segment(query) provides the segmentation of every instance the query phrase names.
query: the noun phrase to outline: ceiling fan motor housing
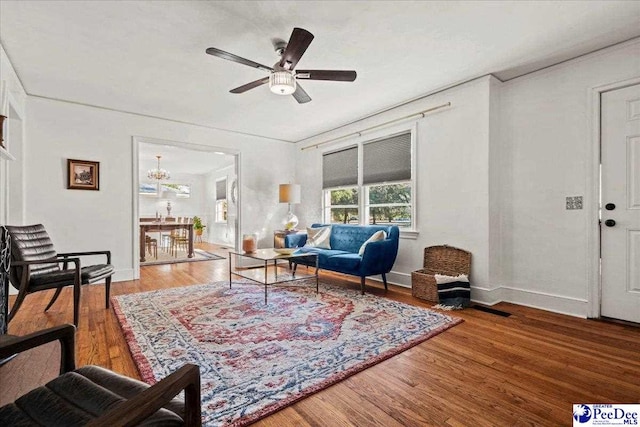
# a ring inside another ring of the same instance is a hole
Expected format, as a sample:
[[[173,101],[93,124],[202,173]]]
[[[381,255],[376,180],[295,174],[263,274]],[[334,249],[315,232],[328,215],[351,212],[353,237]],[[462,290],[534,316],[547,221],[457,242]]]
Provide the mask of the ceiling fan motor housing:
[[[274,42],[274,48],[278,56],[282,56],[286,48],[287,44],[285,41],[281,40]]]

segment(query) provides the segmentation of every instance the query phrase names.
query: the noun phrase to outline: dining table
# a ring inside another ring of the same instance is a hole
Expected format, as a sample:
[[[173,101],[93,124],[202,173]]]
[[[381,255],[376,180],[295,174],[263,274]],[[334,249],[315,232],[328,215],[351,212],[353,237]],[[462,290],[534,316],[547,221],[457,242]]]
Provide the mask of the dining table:
[[[178,229],[188,229],[188,258],[192,258],[195,256],[194,249],[194,225],[192,221],[188,222],[168,221],[142,221],[139,223],[140,231],[140,262],[146,262],[146,234],[149,232],[157,232],[170,231]]]

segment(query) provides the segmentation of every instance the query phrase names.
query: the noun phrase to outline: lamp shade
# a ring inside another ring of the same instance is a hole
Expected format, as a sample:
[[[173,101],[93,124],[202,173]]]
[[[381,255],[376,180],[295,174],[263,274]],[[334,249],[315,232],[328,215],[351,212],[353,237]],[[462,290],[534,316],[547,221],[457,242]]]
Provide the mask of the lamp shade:
[[[283,70],[285,71],[276,71],[271,73],[269,79],[269,87],[272,92],[279,95],[289,95],[294,93],[296,89],[296,81],[294,75],[289,71]]]
[[[301,190],[300,185],[296,184],[279,184],[279,202],[284,203],[295,204],[300,203],[301,195]]]

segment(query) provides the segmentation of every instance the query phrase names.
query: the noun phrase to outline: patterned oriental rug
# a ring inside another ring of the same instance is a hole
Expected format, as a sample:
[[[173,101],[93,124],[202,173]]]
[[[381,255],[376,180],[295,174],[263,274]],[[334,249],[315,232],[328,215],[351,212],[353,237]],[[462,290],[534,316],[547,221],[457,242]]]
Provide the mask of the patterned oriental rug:
[[[144,381],[154,384],[187,362],[199,365],[201,374],[203,422],[207,426],[244,426],[275,412],[301,399],[378,363],[430,338],[463,321],[444,314],[367,294],[363,296],[354,289],[320,283],[320,292],[315,294],[315,280],[288,287],[269,286],[268,304],[264,305],[264,286],[236,280],[230,290],[228,281],[112,297],[115,311],[136,364]]]

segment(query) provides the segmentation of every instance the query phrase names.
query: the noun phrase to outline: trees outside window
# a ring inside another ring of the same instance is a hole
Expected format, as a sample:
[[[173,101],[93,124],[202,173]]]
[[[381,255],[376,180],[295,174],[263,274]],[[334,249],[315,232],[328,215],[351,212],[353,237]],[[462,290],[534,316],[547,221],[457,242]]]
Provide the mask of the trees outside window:
[[[359,211],[358,188],[341,188],[337,189],[327,190],[325,194],[328,200],[325,201],[325,218],[329,219],[329,223],[358,224],[359,222]]]
[[[396,225],[407,228],[412,228],[411,189],[411,182],[399,183],[367,186],[366,189],[368,196],[368,223],[382,225]]]

